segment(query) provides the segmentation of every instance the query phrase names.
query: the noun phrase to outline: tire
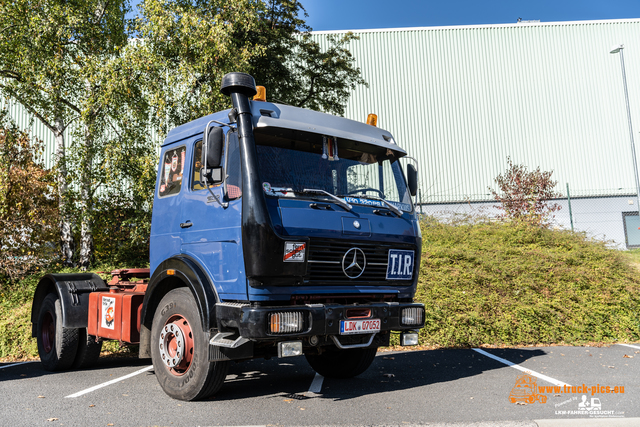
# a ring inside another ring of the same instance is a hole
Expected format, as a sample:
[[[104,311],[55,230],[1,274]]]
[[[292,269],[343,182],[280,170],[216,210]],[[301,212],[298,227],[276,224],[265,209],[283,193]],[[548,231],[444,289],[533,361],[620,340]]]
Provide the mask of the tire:
[[[374,360],[378,348],[368,348],[366,349],[354,349],[346,350],[328,351],[319,355],[305,355],[308,363],[316,372],[325,377],[334,378],[350,378],[361,374],[367,370]]]
[[[102,347],[102,341],[96,343],[96,337],[87,334],[87,328],[80,328],[78,331],[78,347],[75,359],[72,366],[76,369],[83,369],[91,367],[97,363]]]
[[[78,345],[78,330],[74,328],[66,328],[62,326],[62,311],[59,299],[56,294],[51,293],[46,296],[43,301],[38,315],[37,332],[37,345],[40,358],[44,368],[49,371],[59,371],[69,369],[72,365],[76,356]]]
[[[162,299],[155,313],[152,324],[151,337],[151,355],[155,373],[160,385],[168,396],[178,400],[191,401],[204,399],[214,394],[221,388],[229,368],[229,362],[209,362],[209,343],[203,329],[198,308],[190,290],[186,288],[179,288],[171,291]]]

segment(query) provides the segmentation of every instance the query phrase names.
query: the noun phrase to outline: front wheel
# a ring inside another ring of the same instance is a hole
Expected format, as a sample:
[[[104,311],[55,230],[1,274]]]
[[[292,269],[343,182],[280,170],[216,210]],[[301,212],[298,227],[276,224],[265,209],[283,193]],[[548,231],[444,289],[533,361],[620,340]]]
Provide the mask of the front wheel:
[[[229,362],[209,362],[208,354],[209,350],[209,343],[204,332],[197,305],[190,290],[186,288],[179,288],[171,291],[164,297],[157,308],[153,319],[151,335],[151,353],[155,374],[162,388],[170,397],[181,400],[190,401],[203,399],[217,392],[222,386],[229,367]]]
[[[334,378],[350,378],[361,374],[368,369],[374,360],[378,348],[340,350],[336,351],[328,351],[318,355],[305,355],[309,364],[316,372],[325,377]]]
[[[44,299],[42,303],[38,314],[37,333],[37,342],[38,352],[42,363],[45,369],[49,371],[59,371],[67,369],[71,367],[75,358],[78,346],[78,330],[73,328],[65,328],[62,324],[62,310],[60,300],[56,294],[50,293]]]

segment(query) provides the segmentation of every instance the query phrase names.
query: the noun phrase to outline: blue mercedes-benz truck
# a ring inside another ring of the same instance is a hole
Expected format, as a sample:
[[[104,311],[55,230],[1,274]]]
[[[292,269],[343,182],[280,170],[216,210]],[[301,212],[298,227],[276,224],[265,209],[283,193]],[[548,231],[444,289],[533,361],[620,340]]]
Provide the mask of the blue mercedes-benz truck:
[[[106,338],[140,342],[139,357],[152,359],[156,376],[167,394],[181,400],[203,399],[221,389],[231,360],[304,355],[313,369],[323,376],[345,378],[362,374],[373,361],[378,347],[388,345],[391,331],[399,332],[402,345],[417,345],[419,329],[424,325],[424,305],[414,302],[421,255],[421,232],[411,196],[417,192],[417,170],[409,163],[404,171],[398,159],[406,155],[390,133],[375,126],[375,116],[364,123],[309,110],[269,102],[250,74],[230,73],[223,78],[221,92],[231,97],[233,108],[198,119],[173,129],[162,144],[153,207],[150,243],[150,278],[142,283],[115,279],[108,284],[94,275],[47,275],[42,279],[34,300],[32,320],[44,366],[53,369],[81,364],[94,344]],[[75,330],[79,336],[76,349],[66,348],[56,339]]]

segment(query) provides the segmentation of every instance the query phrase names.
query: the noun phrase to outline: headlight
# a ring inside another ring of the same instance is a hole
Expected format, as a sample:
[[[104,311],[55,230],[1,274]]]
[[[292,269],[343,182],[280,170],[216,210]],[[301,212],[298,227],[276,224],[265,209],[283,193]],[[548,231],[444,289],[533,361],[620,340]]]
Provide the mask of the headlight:
[[[402,313],[402,317],[401,324],[405,326],[413,326],[422,325],[424,321],[424,308],[420,307],[406,307],[408,308],[403,308]]]
[[[401,345],[404,346],[413,346],[418,345],[419,341],[419,335],[418,333],[414,331],[409,331],[411,332],[405,332],[401,334]]]

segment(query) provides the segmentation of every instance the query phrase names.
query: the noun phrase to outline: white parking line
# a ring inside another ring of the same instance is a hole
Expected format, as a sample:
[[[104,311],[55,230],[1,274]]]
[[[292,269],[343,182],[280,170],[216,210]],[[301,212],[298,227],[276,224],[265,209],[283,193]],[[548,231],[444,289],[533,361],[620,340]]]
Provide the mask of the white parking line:
[[[91,392],[118,382],[132,377],[152,369],[153,365],[146,367],[135,372],[124,376],[87,389],[73,394],[65,397],[66,398],[75,398]]]
[[[308,391],[308,392],[313,393],[320,393],[321,391],[324,377],[320,374],[316,373]]]
[[[571,386],[568,384],[560,381],[542,374],[536,372],[504,359],[477,348],[473,348],[473,350],[488,357],[506,365],[526,373],[558,386]]]
[[[23,362],[20,362],[7,365],[1,366],[0,365],[0,369],[8,368],[11,367],[15,366],[29,363],[33,363],[33,361],[27,361]]]
[[[640,346],[638,346],[627,344],[617,344],[620,345],[633,348],[638,349],[640,350]]]

